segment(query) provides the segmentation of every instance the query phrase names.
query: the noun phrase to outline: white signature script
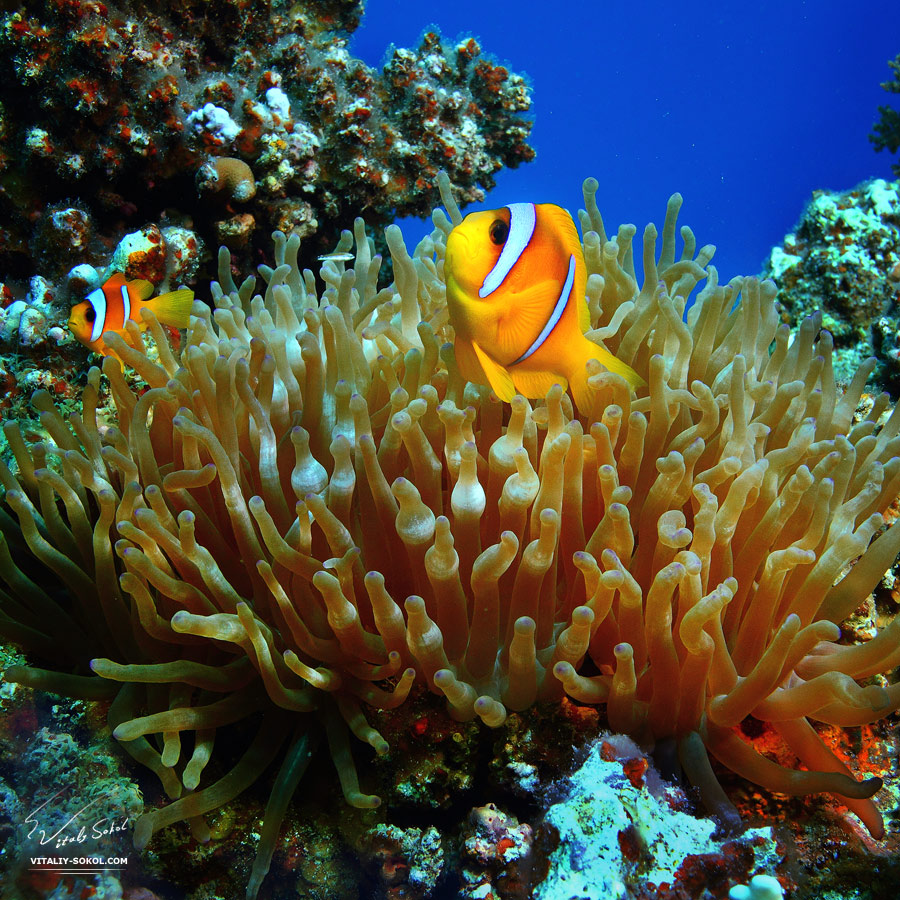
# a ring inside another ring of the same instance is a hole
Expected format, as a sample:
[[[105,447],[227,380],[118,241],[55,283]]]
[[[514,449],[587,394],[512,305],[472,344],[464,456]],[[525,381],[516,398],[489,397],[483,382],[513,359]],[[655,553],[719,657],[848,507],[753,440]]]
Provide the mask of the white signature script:
[[[57,849],[70,844],[83,844],[88,841],[93,841],[127,830],[130,820],[127,815],[114,817],[106,815],[94,819],[86,812],[106,798],[102,797],[96,798],[85,804],[68,818],[61,826],[49,834],[37,817],[51,802],[69,789],[63,788],[26,816],[24,823],[32,827],[26,837],[30,838],[37,832],[41,833],[38,839],[41,846],[53,843]]]

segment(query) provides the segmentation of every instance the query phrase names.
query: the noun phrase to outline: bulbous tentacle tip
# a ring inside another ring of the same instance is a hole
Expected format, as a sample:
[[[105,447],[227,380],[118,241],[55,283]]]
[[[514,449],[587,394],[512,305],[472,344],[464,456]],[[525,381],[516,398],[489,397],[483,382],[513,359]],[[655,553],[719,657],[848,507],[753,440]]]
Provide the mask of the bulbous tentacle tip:
[[[717,836],[724,837],[738,837],[746,831],[748,825],[742,819],[739,812],[729,801],[709,810],[710,814],[717,824]]]
[[[864,788],[866,792],[860,794],[860,797],[867,798],[874,796],[883,786],[883,779],[880,777],[872,777],[862,781],[860,784]]]
[[[381,804],[381,798],[376,795],[369,795],[358,792],[354,792],[345,797],[350,806],[360,809],[373,809],[378,808]]]
[[[559,680],[564,682],[575,674],[575,670],[571,663],[564,661],[560,661],[555,664],[552,671],[554,676]]]

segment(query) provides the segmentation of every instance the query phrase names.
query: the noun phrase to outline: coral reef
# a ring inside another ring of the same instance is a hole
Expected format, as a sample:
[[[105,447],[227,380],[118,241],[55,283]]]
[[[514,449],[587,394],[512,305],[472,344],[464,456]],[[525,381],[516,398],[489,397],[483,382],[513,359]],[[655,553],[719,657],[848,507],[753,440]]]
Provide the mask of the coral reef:
[[[88,293],[104,283],[113,272],[123,272],[128,280],[141,279],[149,281],[161,293],[195,278],[204,246],[195,233],[181,226],[148,224],[141,229],[124,235],[109,255],[109,265],[101,270],[84,261],[73,266],[55,282],[38,275],[31,278],[26,290],[0,283],[0,409],[8,419],[17,421],[27,434],[39,425],[30,407],[30,397],[36,389],[45,390],[69,412],[74,410],[87,369],[84,349],[76,340],[67,324],[72,306],[82,301]],[[180,337],[177,331],[168,329],[169,338],[177,343]],[[5,446],[5,438],[0,434],[0,447]]]
[[[877,839],[885,833],[876,793],[882,782],[828,748],[810,722],[848,728],[878,721],[900,706],[900,686],[882,677],[898,665],[897,620],[885,622],[864,642],[844,640],[839,624],[867,600],[897,556],[900,528],[884,528],[900,485],[900,413],[885,393],[856,415],[872,364],[863,364],[845,391],[834,385],[832,337],[813,314],[794,332],[779,320],[772,283],[738,278],[721,286],[706,248],[684,227],[682,253],[675,255],[679,195],[670,200],[659,248],[653,225],[635,249],[630,225],[608,240],[589,179],[582,224],[592,336],[647,380],[638,393],[598,366],[589,379],[595,402],[579,418],[558,386],[534,407],[519,396],[509,406],[459,377],[447,322],[443,265],[447,234],[461,217],[445,180],[434,231],[410,255],[396,226],[386,229],[395,282],[378,291],[379,260],[359,218],[319,270],[324,289],[296,264],[300,237],[276,235],[275,266],[237,285],[224,249],[211,309],[197,302],[184,342],[175,349],[150,313],[146,337],[131,323],[132,348],[116,335],[110,345],[145,382],[130,386],[113,358],[102,365],[116,412],[98,408],[102,372],[90,371],[81,414],[64,419],[45,391],[34,395],[41,430],[27,440],[14,420],[3,425],[15,465],[0,468],[5,495],[0,524],[0,634],[27,649],[33,666],[10,666],[5,679],[79,697],[110,700],[108,721],[120,745],[157,776],[171,803],[146,809],[134,828],[139,849],[174,822],[185,822],[199,844],[211,840],[208,814],[225,807],[280,757],[248,883],[253,896],[270,866],[284,812],[323,734],[348,804],[369,811],[382,800],[360,785],[353,753],[387,756],[396,733],[377,730],[371,708],[401,713],[414,687],[444,698],[451,718],[496,727],[539,702],[604,704],[610,727],[669,752],[726,831],[742,827],[706,755],[769,791],[835,794]],[[245,747],[228,772],[217,764],[224,733]],[[510,759],[523,782],[535,777],[527,761]],[[682,315],[695,287],[705,281],[685,320]],[[768,758],[773,744],[785,755],[785,766]],[[644,777],[640,760],[625,775]],[[643,256],[643,285],[633,266]]]
[[[52,279],[78,261],[104,265],[103,251],[129,230],[160,218],[160,211],[171,207],[195,218],[204,238],[248,254],[257,234],[266,250],[272,228],[327,241],[361,209],[373,224],[388,221],[396,214],[427,214],[435,198],[433,187],[436,170],[447,169],[467,200],[481,199],[498,169],[530,160],[535,154],[528,144],[530,92],[523,78],[486,58],[473,38],[450,45],[430,31],[416,50],[396,48],[381,73],[351,57],[346,47],[364,9],[361,0],[248,2],[153,4],[115,11],[96,0],[28,5],[0,16],[0,79],[6,87],[0,117],[0,266],[10,277],[29,278],[39,270]]]
[[[381,732],[391,733],[394,737],[389,753],[373,760],[372,773],[378,780],[378,792],[385,802],[393,807],[411,807],[445,810],[457,803],[459,798],[472,789],[479,764],[479,729],[475,723],[459,723],[435,711],[433,704],[421,701],[429,699],[414,695],[402,706],[395,709],[377,710],[371,722]]]
[[[531,888],[534,883],[532,875],[532,859],[533,829],[526,823],[519,823],[516,817],[507,814],[491,803],[471,810],[468,821],[468,829],[463,835],[461,851],[461,884],[459,895],[464,900],[498,900],[502,898],[527,900],[531,895]]]
[[[124,762],[109,743],[101,710],[90,704],[31,690],[7,682],[0,687],[0,754],[3,760],[0,796],[0,895],[6,900],[51,895],[56,898],[91,896],[123,897],[123,881],[129,897],[138,900],[134,892],[149,881],[132,848],[131,824],[143,809],[140,788],[126,775]],[[29,862],[33,858],[84,856],[129,859],[126,868],[97,875],[59,874],[51,865]],[[16,660],[3,660],[5,667]]]
[[[434,826],[424,830],[414,827],[403,829],[396,826],[380,824],[370,831],[364,839],[364,855],[377,869],[377,878],[387,900],[421,900],[431,895],[441,876],[444,864],[440,834]]]
[[[201,240],[189,229],[174,225],[160,226],[154,223],[148,223],[138,230],[123,236],[113,251],[106,273],[122,272],[127,280],[142,279],[154,285],[160,294],[174,289],[181,283],[193,283],[197,274],[204,249]],[[70,300],[75,300],[79,294],[71,289],[73,274],[71,270],[68,275],[70,286]],[[101,282],[106,278],[102,277],[97,280]]]
[[[576,896],[585,900],[617,900],[628,897],[696,897],[703,888],[718,897],[725,887],[761,869],[771,869],[781,859],[769,829],[751,829],[739,840],[714,838],[715,825],[710,819],[698,819],[682,811],[684,795],[662,781],[639,748],[625,737],[607,735],[593,746],[582,765],[559,788],[561,795],[548,809],[541,828],[551,836],[544,838],[552,847],[547,875],[534,892],[535,900],[566,900]]]
[[[900,393],[900,335],[897,323],[900,271],[900,182],[887,182],[877,179],[845,192],[816,191],[792,233],[786,236],[782,246],[774,248],[764,266],[764,275],[777,283],[785,320],[794,326],[818,309],[823,313],[822,324],[834,338],[834,371],[836,380],[847,384],[869,356],[878,360],[871,380],[896,396]]]
[[[892,154],[897,154],[900,149],[900,111],[890,106],[884,105],[878,107],[879,117],[874,126],[869,138],[878,153],[886,149]],[[900,54],[892,61],[888,61],[888,65],[893,73],[893,77],[880,85],[884,90],[893,94],[900,93]],[[895,175],[900,176],[900,160],[892,166]]]
[[[65,291],[56,287],[41,276],[33,276],[26,290],[13,292],[8,285],[0,285],[0,408],[5,418],[18,421],[26,434],[32,434],[37,421],[29,404],[34,390],[45,390],[70,411],[74,410],[80,399],[80,375],[84,367],[84,351],[67,327],[70,308]],[[85,265],[72,270],[78,284],[97,281],[97,274],[93,267]],[[0,435],[0,446],[5,445],[5,438]]]

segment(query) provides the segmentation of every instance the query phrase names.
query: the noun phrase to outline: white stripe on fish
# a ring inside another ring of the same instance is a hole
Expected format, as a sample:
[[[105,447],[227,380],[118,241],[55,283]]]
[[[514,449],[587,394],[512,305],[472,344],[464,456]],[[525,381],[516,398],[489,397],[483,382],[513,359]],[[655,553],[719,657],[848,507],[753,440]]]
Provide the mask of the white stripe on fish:
[[[515,265],[531,240],[536,224],[536,211],[533,203],[513,203],[506,207],[510,212],[510,222],[509,233],[497,262],[485,278],[477,296],[484,299],[500,287],[504,280]]]
[[[127,287],[124,283],[120,288],[121,298],[122,296],[124,314],[123,321],[127,321],[131,316],[131,304]]]
[[[103,332],[106,318],[107,307],[105,294],[101,288],[97,288],[88,295],[86,299],[90,302],[95,314],[90,340],[94,341],[98,340]]]
[[[510,365],[514,365],[522,362],[536,352],[548,337],[560,319],[566,306],[574,284],[576,264],[575,256],[571,255],[569,260],[568,273],[560,294],[544,327],[538,336],[528,349]]]

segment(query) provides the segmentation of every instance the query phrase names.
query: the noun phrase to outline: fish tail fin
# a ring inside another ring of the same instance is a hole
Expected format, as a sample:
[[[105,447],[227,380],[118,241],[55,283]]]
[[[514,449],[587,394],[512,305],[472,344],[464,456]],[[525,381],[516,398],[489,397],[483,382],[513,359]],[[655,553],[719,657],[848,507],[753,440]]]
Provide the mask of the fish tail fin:
[[[602,346],[594,344],[589,358],[597,359],[609,371],[622,377],[632,389],[637,388],[646,384],[645,380],[633,369],[627,364],[620,360]]]
[[[194,294],[192,290],[184,288],[160,295],[147,301],[147,305],[153,312],[161,324],[180,329],[187,328],[194,298]]]
[[[585,353],[579,365],[569,375],[569,386],[577,409],[583,414],[589,414],[595,399],[595,392],[588,386],[588,362],[593,359],[597,360],[610,372],[623,378],[630,388],[634,389],[647,383],[630,366],[620,360],[602,346],[586,339]]]

